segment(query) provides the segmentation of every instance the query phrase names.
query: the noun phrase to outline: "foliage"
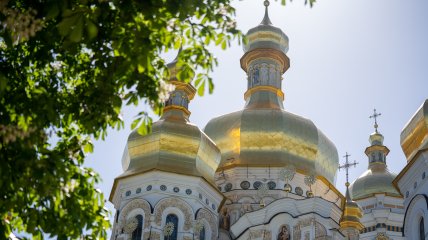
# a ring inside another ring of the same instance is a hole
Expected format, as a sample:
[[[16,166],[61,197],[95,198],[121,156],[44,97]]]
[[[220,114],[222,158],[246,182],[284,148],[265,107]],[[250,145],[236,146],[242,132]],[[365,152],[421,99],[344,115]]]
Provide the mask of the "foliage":
[[[120,115],[123,104],[137,104],[142,101],[151,105],[156,112],[160,112],[163,100],[159,97],[162,90],[162,79],[168,78],[168,71],[161,53],[184,46],[177,63],[182,69],[177,76],[184,81],[194,76],[200,94],[213,90],[212,79],[207,75],[216,63],[216,59],[207,49],[207,45],[214,44],[226,49],[233,38],[243,39],[233,20],[234,10],[229,4],[231,0],[142,0],[138,1],[102,0],[11,0],[0,2],[0,197],[0,238],[6,238],[12,230],[26,232],[34,238],[43,238],[44,234],[60,238],[105,238],[109,223],[102,193],[94,189],[100,178],[93,170],[83,167],[85,154],[94,151],[90,139],[104,139],[108,128],[119,129],[124,126]],[[148,132],[151,121],[146,112],[142,112],[138,121],[142,133]]]
[[[72,0],[1,0],[0,5],[0,233],[0,238],[7,238],[12,230],[29,233],[35,240],[47,235],[61,239],[91,238],[106,239],[106,230],[110,225],[103,195],[95,186],[101,179],[92,169],[83,166],[86,154],[93,151],[92,139],[105,139],[108,128],[122,129],[121,112],[123,105],[137,104],[142,101],[150,106],[158,115],[162,110],[162,104],[169,95],[164,93],[168,88],[163,80],[168,78],[169,73],[161,54],[173,49],[183,48],[178,58],[178,78],[183,81],[193,79],[199,95],[213,91],[214,84],[208,74],[218,62],[206,47],[213,44],[225,50],[233,39],[244,40],[233,19],[236,10],[230,4],[231,0]],[[152,120],[144,110],[138,116],[132,127],[138,127],[140,134],[149,133]],[[305,0],[311,7],[315,0]]]

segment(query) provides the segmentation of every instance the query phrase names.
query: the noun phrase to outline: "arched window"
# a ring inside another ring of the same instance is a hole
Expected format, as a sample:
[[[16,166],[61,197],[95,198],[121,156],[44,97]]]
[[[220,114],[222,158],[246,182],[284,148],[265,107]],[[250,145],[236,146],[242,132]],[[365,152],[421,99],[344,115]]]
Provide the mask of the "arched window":
[[[142,239],[143,217],[142,215],[138,215],[134,218],[136,218],[138,222],[137,228],[132,232],[132,240],[140,240]]]
[[[206,231],[204,226],[199,233],[199,240],[205,240],[205,237]]]
[[[166,224],[171,223],[174,225],[174,229],[171,235],[170,236],[166,236],[165,235],[164,240],[177,240],[178,226],[178,217],[174,214],[168,214],[166,218]]]
[[[425,240],[425,235],[424,222],[424,218],[422,217],[419,224],[419,237],[420,235],[419,239],[421,240]]]

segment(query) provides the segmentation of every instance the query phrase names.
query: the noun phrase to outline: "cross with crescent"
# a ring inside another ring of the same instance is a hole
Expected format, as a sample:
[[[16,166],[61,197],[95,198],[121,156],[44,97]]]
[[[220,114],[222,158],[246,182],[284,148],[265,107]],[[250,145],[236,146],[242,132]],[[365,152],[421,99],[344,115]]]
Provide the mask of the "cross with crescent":
[[[357,163],[358,164],[355,160],[354,163],[350,163],[349,160],[350,155],[346,152],[345,156],[342,156],[346,159],[345,164],[341,165],[339,165],[339,171],[344,168],[346,172],[346,184],[349,185],[349,168],[353,166],[356,167]]]
[[[377,127],[378,129],[377,118],[377,117],[381,116],[381,113],[377,113],[375,108],[374,111],[373,115],[369,116],[369,118],[374,118],[375,122],[374,126],[375,128],[376,133],[378,132]]]

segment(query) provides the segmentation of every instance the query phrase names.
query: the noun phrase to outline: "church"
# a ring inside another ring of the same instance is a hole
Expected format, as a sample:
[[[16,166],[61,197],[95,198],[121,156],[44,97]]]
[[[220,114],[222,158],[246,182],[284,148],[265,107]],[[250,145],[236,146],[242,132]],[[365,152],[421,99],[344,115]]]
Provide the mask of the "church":
[[[428,239],[428,185],[426,175],[428,171],[428,99],[424,102],[401,132],[401,145],[407,159],[407,166],[397,175],[388,171],[388,147],[383,144],[384,138],[378,128],[376,118],[380,115],[374,111],[374,133],[368,135],[369,142],[365,151],[369,169],[351,183],[347,177],[345,194],[337,190],[335,181],[338,167],[346,171],[355,164],[347,160],[344,164],[339,163],[338,152],[334,144],[311,120],[285,111],[283,105],[282,76],[290,67],[290,60],[287,55],[289,39],[285,33],[271,23],[268,13],[269,1],[265,0],[265,16],[259,25],[249,30],[240,63],[247,76],[247,89],[244,94],[245,104],[240,111],[225,114],[214,118],[202,130],[190,122],[189,104],[196,92],[195,88],[190,84],[179,81],[176,76],[178,68],[176,59],[168,65],[170,76],[169,82],[175,87],[165,105],[163,115],[154,123],[150,134],[143,136],[134,131],[130,134],[122,160],[123,173],[115,178],[110,197],[116,210],[111,240],[161,239],[168,240],[205,240],[260,239],[264,240],[361,239],[408,239],[423,240]]]

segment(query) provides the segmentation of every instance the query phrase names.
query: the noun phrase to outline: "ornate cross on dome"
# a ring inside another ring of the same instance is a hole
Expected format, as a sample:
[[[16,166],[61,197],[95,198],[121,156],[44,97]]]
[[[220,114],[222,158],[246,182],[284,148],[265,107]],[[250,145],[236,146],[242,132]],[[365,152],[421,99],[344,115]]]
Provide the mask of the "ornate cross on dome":
[[[358,164],[355,160],[354,163],[350,163],[349,160],[350,155],[346,152],[345,156],[342,156],[346,159],[345,164],[341,165],[339,165],[339,171],[344,168],[346,172],[346,185],[348,188],[349,184],[349,168],[353,166],[356,167],[357,163]]]
[[[374,118],[375,122],[374,126],[376,133],[378,132],[377,127],[378,129],[377,118],[377,117],[381,116],[381,113],[377,113],[375,108],[374,110],[374,114],[368,117],[370,118]]]

